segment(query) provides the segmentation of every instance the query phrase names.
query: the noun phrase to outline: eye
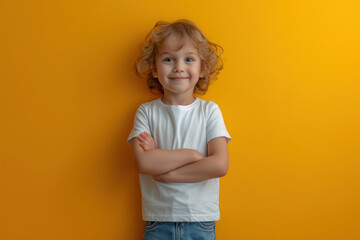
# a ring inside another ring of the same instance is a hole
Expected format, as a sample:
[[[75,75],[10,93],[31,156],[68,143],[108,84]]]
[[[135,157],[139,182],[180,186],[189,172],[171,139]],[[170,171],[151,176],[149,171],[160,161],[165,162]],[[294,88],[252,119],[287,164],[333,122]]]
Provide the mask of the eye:
[[[162,60],[165,62],[173,62],[173,59],[169,57],[167,57]]]
[[[192,58],[186,58],[186,61],[189,62],[193,62],[195,60]]]

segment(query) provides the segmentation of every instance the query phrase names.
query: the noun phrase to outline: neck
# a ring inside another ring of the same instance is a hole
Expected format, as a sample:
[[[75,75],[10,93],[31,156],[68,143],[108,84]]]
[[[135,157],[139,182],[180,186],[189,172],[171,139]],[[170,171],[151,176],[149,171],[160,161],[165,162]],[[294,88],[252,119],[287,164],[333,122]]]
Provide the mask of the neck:
[[[183,96],[172,95],[164,94],[164,96],[162,98],[163,103],[167,105],[188,105],[195,101],[195,97],[193,95],[185,96],[187,97]]]

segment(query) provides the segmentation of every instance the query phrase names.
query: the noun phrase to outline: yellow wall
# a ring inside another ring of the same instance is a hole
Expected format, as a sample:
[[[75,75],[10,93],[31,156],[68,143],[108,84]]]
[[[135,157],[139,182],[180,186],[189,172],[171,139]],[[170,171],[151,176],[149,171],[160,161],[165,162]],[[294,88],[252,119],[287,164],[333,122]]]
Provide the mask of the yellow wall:
[[[1,146],[0,155],[0,240],[84,239],[89,240],[141,239],[143,224],[141,219],[139,182],[134,166],[130,148],[126,143],[135,112],[140,103],[154,99],[143,83],[135,77],[132,68],[140,43],[157,20],[173,21],[179,18],[186,18],[195,22],[210,39],[224,47],[225,67],[204,98],[214,100],[221,108],[233,141],[229,145],[231,166],[228,175],[221,180],[221,219],[217,226],[217,239],[276,240],[349,240],[360,239],[360,125],[360,3],[355,0],[286,1],[282,0],[230,1],[92,0],[88,1],[2,0],[0,4],[1,35],[0,40],[0,142]]]

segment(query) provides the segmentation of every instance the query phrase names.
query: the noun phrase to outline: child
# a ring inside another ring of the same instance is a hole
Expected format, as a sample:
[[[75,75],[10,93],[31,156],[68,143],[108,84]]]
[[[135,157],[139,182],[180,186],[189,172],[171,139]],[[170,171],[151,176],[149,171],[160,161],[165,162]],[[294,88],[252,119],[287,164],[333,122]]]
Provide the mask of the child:
[[[131,143],[136,162],[136,166],[139,173],[142,196],[142,208],[143,218],[146,222],[144,235],[145,239],[167,240],[172,239],[215,239],[215,221],[220,219],[219,208],[219,177],[225,176],[228,170],[228,153],[227,144],[231,139],[226,129],[220,109],[214,102],[200,99],[194,96],[194,92],[204,94],[207,90],[211,79],[215,79],[222,67],[222,62],[217,52],[219,46],[207,40],[201,32],[192,22],[185,20],[179,20],[172,23],[158,22],[148,35],[142,47],[141,55],[135,65],[137,74],[147,80],[147,84],[151,91],[161,93],[162,97],[150,102],[142,104],[137,110],[133,128],[127,141]]]

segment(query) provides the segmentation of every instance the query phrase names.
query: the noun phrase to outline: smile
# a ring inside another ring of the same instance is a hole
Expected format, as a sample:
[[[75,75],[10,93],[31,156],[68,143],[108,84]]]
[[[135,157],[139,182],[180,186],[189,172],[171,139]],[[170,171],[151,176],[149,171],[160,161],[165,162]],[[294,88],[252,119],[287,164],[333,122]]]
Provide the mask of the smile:
[[[171,80],[178,81],[188,79],[188,77],[170,77]]]

